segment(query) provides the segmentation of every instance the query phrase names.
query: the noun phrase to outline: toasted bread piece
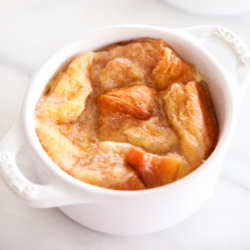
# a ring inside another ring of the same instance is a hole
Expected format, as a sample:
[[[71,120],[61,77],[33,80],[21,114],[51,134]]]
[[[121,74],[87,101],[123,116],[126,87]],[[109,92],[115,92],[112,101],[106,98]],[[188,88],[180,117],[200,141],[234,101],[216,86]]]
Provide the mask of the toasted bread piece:
[[[146,118],[150,117],[151,113],[155,107],[155,100],[157,93],[155,89],[144,86],[135,86],[131,87],[116,88],[111,90],[102,95],[97,96],[96,100],[99,105],[100,109],[100,113],[103,114],[113,112],[120,112],[131,115],[137,118]]]
[[[107,89],[105,90],[112,89],[118,87],[122,85],[127,85],[132,82],[136,82],[142,80],[144,76],[143,70],[130,60],[122,57],[120,58],[118,57],[108,62],[105,67],[100,72],[98,77],[101,84],[102,88]]]
[[[131,168],[128,164],[124,163],[124,156],[132,146],[129,144],[123,143],[105,142],[101,142],[98,146],[88,159],[84,158],[78,163],[76,167],[71,170],[70,174],[76,178],[90,184],[107,188],[111,189],[124,190],[136,190],[145,189],[144,185],[137,176],[136,172]]]
[[[147,188],[152,188],[157,187],[168,184],[187,175],[191,170],[187,162],[180,155],[176,154],[169,154],[165,156],[153,156],[142,151],[132,147],[128,152],[125,157],[125,161],[138,173],[138,175]]]
[[[179,83],[186,83],[189,81],[195,80],[195,72],[192,66],[185,62],[177,55],[175,51],[169,48],[165,48],[164,50],[164,54],[162,58],[158,63],[154,69],[152,75],[155,82],[156,89],[161,90],[163,90],[167,88],[170,84],[178,82]]]
[[[177,133],[180,139],[180,147],[181,151],[188,161],[192,164],[193,168],[197,168],[210,154],[216,145],[219,131],[218,130],[218,125],[215,113],[211,99],[207,89],[196,82],[190,82],[185,85],[178,83],[174,84],[166,91],[166,95],[164,97],[165,110],[169,121]]]
[[[61,79],[55,88],[53,92],[42,104],[37,114],[37,119],[46,119],[61,122],[65,122],[74,121],[81,114],[85,107],[85,101],[88,96],[92,90],[91,84],[89,80],[88,75],[89,66],[93,59],[95,53],[91,52],[86,52],[77,57],[69,66],[66,72],[62,75]]]
[[[43,122],[39,121],[41,122],[37,122],[35,127],[37,135],[44,149],[53,161],[61,168],[65,171],[69,172],[83,156],[86,156],[85,152],[76,146],[66,137],[60,133],[57,127],[53,124],[47,122]]]

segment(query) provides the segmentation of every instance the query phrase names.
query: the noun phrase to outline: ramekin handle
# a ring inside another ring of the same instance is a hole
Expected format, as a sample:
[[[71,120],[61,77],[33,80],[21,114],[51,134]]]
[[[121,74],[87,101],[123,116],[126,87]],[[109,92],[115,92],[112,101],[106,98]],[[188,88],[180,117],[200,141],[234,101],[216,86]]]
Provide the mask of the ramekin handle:
[[[231,31],[223,27],[217,26],[202,26],[198,27],[194,27],[181,29],[186,33],[190,34],[198,43],[202,44],[203,41],[209,38],[214,38],[218,39],[228,46],[232,50],[236,57],[238,61],[238,66],[234,72],[228,72],[223,68],[226,75],[232,80],[236,81],[236,86],[232,86],[234,92],[236,92],[237,96],[241,97],[244,93],[250,82],[250,51],[244,42],[236,35]]]
[[[24,150],[26,144],[22,134],[21,124],[18,120],[0,144],[0,175],[2,176],[6,183],[16,195],[29,205],[35,207],[54,207],[66,205],[70,204],[74,204],[83,202],[80,194],[76,190],[70,189],[70,187],[66,187],[55,178],[51,177],[50,183],[45,185],[41,185],[35,184],[30,181],[22,174],[17,165],[16,160],[17,155]]]

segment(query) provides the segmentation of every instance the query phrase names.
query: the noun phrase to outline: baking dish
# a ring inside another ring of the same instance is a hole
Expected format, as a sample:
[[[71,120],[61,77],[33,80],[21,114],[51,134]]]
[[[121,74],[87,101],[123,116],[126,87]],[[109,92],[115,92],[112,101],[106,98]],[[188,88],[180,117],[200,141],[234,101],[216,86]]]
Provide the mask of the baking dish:
[[[43,208],[48,207],[57,207],[72,219],[87,227],[106,233],[124,235],[132,235],[152,233],[172,226],[184,220],[201,206],[212,191],[218,179],[226,152],[228,148],[234,132],[239,104],[242,95],[247,87],[250,73],[250,52],[244,43],[235,35],[223,27],[213,26],[207,26],[182,29],[168,29],[156,27],[132,25],[123,25],[103,28],[86,33],[77,37],[52,54],[38,69],[32,77],[29,89],[27,91],[19,118],[11,130],[0,144],[0,173],[6,183],[20,199],[30,206]],[[94,186],[80,181],[67,174],[54,163],[43,149],[37,137],[34,127],[33,112],[38,99],[48,81],[65,61],[85,51],[96,50],[114,42],[135,39],[142,37],[162,38],[169,43],[184,60],[195,65],[201,73],[207,75],[209,87],[217,113],[220,129],[220,136],[216,148],[209,158],[196,170],[182,179],[168,185],[148,190],[134,191],[123,191],[111,190]],[[208,38],[216,38],[227,44],[231,48],[238,60],[238,68],[233,72],[228,72],[204,47],[202,42]],[[16,163],[16,156],[25,149],[36,158],[36,168],[39,179],[44,185],[35,184],[26,179],[20,171]]]

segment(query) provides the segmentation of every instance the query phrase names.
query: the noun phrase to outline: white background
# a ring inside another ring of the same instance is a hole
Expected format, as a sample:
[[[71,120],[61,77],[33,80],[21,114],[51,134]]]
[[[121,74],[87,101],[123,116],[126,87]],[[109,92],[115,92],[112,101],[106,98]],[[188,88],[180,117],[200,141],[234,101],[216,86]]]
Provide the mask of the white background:
[[[115,249],[134,250],[171,249],[176,250],[189,249],[193,250],[228,249],[246,250],[250,249],[250,113],[250,87],[246,92],[240,107],[237,127],[233,141],[229,149],[219,181],[213,193],[201,208],[193,215],[183,222],[169,229],[149,235],[129,237],[108,235],[93,231],[78,224],[67,217],[56,208],[50,209],[38,209],[27,207],[10,191],[0,178],[0,250],[19,250],[82,249],[86,250]],[[79,34],[92,29],[115,24],[142,24],[173,28],[178,28],[201,25],[214,24],[224,26],[236,33],[250,48],[250,14],[232,17],[208,17],[186,13],[178,10],[159,0],[81,0],[10,0],[6,1],[0,0],[0,139],[2,139],[17,117],[25,91],[32,75],[39,64],[57,48],[66,41]],[[22,169],[33,181],[37,181],[32,163],[27,155],[21,155],[19,161]]]

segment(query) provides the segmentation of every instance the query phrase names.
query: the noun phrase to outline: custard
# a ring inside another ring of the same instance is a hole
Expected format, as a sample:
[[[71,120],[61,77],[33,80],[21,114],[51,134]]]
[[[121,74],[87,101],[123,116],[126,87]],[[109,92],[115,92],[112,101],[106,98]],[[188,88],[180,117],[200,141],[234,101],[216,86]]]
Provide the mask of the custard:
[[[173,182],[189,174],[201,165],[209,156],[217,144],[219,129],[215,111],[207,85],[203,78],[194,67],[181,59],[170,45],[160,39],[143,38],[136,40],[113,44],[97,52],[86,52],[80,55],[71,62],[66,69],[60,69],[48,83],[37,104],[35,112],[35,129],[42,146],[52,160],[62,169],[74,177],[89,184],[111,189],[122,190],[138,190],[157,187]]]

